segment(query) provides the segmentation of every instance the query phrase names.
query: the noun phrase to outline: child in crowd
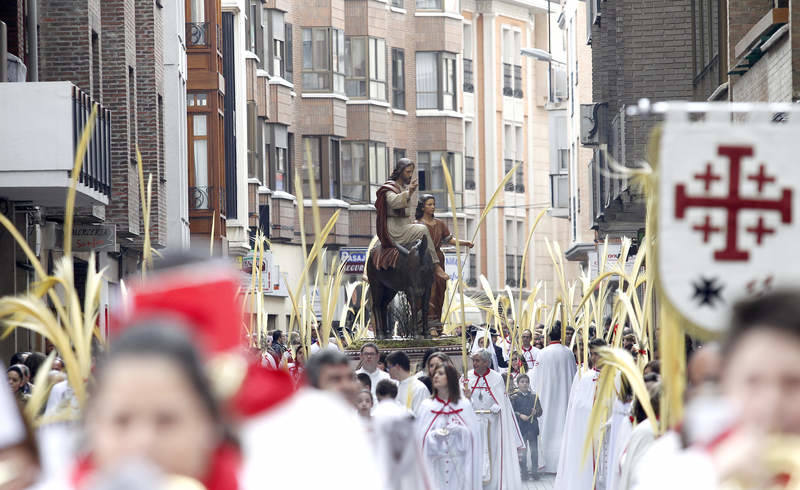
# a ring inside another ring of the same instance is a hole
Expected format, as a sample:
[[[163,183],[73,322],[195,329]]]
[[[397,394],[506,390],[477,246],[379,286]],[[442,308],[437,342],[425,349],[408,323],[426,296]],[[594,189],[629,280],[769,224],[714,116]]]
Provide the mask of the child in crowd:
[[[516,380],[518,388],[517,392],[511,396],[511,401],[525,445],[524,449],[519,452],[522,479],[538,479],[538,444],[537,440],[539,432],[538,419],[542,414],[542,409],[540,401],[537,396],[531,389],[529,376],[523,373],[517,376]],[[529,474],[527,468],[528,452],[530,452],[531,466],[532,470]]]
[[[359,416],[366,418],[370,418],[373,406],[373,402],[372,395],[370,389],[362,389],[358,394],[356,400],[356,406]]]
[[[371,392],[372,389],[371,384],[371,379],[368,374],[362,372],[357,374],[356,377],[359,384],[361,390],[365,390]]]
[[[379,403],[385,401],[395,401],[397,394],[398,389],[396,383],[388,379],[384,379],[379,382],[376,387],[376,397]]]

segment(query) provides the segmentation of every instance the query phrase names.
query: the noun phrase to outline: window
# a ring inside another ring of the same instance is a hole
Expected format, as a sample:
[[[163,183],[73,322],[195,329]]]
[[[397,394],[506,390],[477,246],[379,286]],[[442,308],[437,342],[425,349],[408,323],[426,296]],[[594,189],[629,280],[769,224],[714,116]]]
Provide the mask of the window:
[[[464,175],[465,179],[464,184],[464,188],[468,190],[472,190],[476,189],[474,156],[475,152],[475,145],[474,124],[470,121],[465,121],[465,129],[464,134],[465,146],[465,150],[464,165],[465,163]]]
[[[336,29],[323,27],[321,28],[303,28],[303,90],[310,92],[327,92],[344,93],[344,38],[343,31]]]
[[[376,38],[369,38],[369,71],[370,85],[369,92],[370,98],[383,101],[386,101],[386,49],[385,40]]]
[[[303,136],[302,141],[303,145],[302,154],[303,165],[299,170],[303,184],[302,191],[305,198],[310,198],[311,192],[309,184],[308,165],[311,165],[312,169],[314,184],[316,188],[316,192],[318,197],[322,196],[321,153],[321,138],[316,136]]]
[[[416,0],[416,8],[419,10],[435,10],[459,13],[461,12],[460,4],[460,0]]]
[[[366,143],[344,141],[341,145],[341,151],[342,195],[343,199],[352,202],[367,202],[368,198],[367,193],[369,189],[368,180],[368,168],[366,160]]]
[[[468,190],[472,190],[476,189],[475,175],[475,171],[474,156],[465,156],[465,177],[464,188]]]
[[[521,47],[521,32],[512,29],[504,28],[502,37],[503,47],[503,95],[508,97],[523,98],[521,70],[521,57],[520,53]]]
[[[293,193],[289,186],[290,167],[289,163],[290,155],[290,139],[292,135],[288,133],[287,126],[279,124],[266,124],[265,139],[271,142],[271,148],[267,147],[266,152],[269,161],[268,166],[270,177],[270,185],[273,190]]]
[[[190,180],[190,209],[209,209],[210,202],[209,195],[209,175],[207,115],[198,113],[189,114],[190,126],[190,163],[191,167]]]
[[[392,6],[398,8],[403,8],[404,5],[403,0],[392,0]]]
[[[726,66],[727,40],[725,35],[726,21],[725,17],[726,13],[725,4],[718,0],[693,0],[691,3],[694,46],[693,56],[694,84],[695,100],[706,100],[716,89],[719,85],[727,80],[724,68]],[[779,7],[782,3],[776,1],[775,6]]]
[[[463,59],[464,76],[463,87],[464,92],[470,93],[474,92],[473,77],[473,49],[472,28],[472,24],[463,24],[463,31],[464,46]]]
[[[205,0],[190,0],[190,23],[205,23]]]
[[[284,13],[280,11],[270,9],[269,11],[271,34],[271,65],[267,68],[272,76],[285,78],[286,42],[286,36],[287,30],[284,21]]]
[[[135,143],[137,141],[136,100],[136,81],[134,68],[129,66],[128,69],[127,92],[128,114],[128,136],[130,143],[131,141],[129,158],[131,163],[135,165],[137,163]]]
[[[520,193],[524,193],[525,191],[523,151],[524,147],[524,140],[522,134],[522,127],[509,124],[504,124],[504,171],[506,174],[513,169],[516,164],[517,166],[513,176],[506,184],[504,188],[507,191],[512,191]]]
[[[340,198],[339,170],[340,164],[340,153],[339,140],[328,136],[303,136],[301,153],[303,165],[297,170],[302,174],[303,192],[306,198],[310,197],[310,190],[307,164],[312,166],[314,184],[319,198],[325,199]],[[294,143],[290,141],[290,151]]]
[[[393,161],[391,165],[396,166],[398,161],[401,159],[406,157],[406,149],[396,148],[394,149],[393,150]]]
[[[515,255],[506,254],[506,280],[505,282],[507,286],[516,287],[516,284],[518,276],[515,270],[515,265],[516,261],[515,259]]]
[[[405,110],[406,106],[405,101],[405,72],[404,49],[392,48],[392,107],[402,110]]]
[[[461,207],[461,197],[463,190],[463,165],[460,153],[435,151],[418,152],[418,174],[420,190],[435,195],[438,209],[449,209],[449,199],[447,199],[447,188],[442,167],[442,156],[444,156],[453,181],[453,185],[457,208]]]
[[[469,93],[474,93],[473,76],[473,64],[471,59],[466,59],[466,57],[463,61],[464,65],[464,79],[463,88],[464,92]]]
[[[345,37],[345,57],[346,61],[345,70],[345,88],[346,94],[350,97],[367,97],[367,72],[366,37]]]
[[[417,73],[416,77],[417,93],[417,109],[455,110],[457,106],[456,99],[456,90],[455,55],[443,52],[416,52]]]
[[[257,37],[257,23],[258,19],[257,12],[259,5],[252,0],[250,0],[248,19],[247,42],[248,50],[253,53],[256,53]]]
[[[346,141],[341,143],[342,197],[351,202],[370,202],[379,187],[388,180],[388,157],[386,144],[378,142],[360,142]]]
[[[288,81],[293,82],[293,25],[287,23],[285,26],[285,44],[284,65],[284,78]]]
[[[514,178],[514,191],[520,193],[525,193],[524,166],[523,156],[524,154],[524,140],[522,134],[522,126],[515,126],[515,139],[516,145],[515,162],[517,167]]]
[[[345,88],[347,96],[357,98],[367,98],[384,101],[386,100],[386,54],[385,39],[349,36],[345,38]]]
[[[554,111],[550,113],[550,158],[551,204],[552,208],[565,209],[569,208],[569,162],[570,158],[569,147],[567,140],[567,122],[566,111]]]

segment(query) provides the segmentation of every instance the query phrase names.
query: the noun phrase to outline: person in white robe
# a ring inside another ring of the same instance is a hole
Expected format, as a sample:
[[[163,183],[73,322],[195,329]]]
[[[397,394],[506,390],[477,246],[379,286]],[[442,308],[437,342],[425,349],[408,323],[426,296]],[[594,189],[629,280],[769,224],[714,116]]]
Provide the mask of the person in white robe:
[[[484,327],[477,331],[470,352],[471,356],[472,355],[481,350],[485,349],[489,351],[492,359],[491,361],[490,368],[499,372],[500,370],[495,349],[490,335],[487,334],[487,329]]]
[[[593,486],[595,452],[591,449],[585,456],[584,447],[589,427],[588,424],[596,391],[599,372],[594,369],[582,367],[575,375],[570,392],[558,466],[554,487],[555,490],[591,490]]]
[[[639,483],[636,477],[636,473],[639,465],[642,459],[655,440],[655,433],[649,419],[645,419],[634,428],[620,458],[620,468],[617,488],[620,490],[629,490],[635,488]]]
[[[533,335],[530,329],[525,329],[522,333],[521,337],[522,341],[521,350],[523,359],[526,364],[526,368],[528,372],[532,372],[535,366],[535,363],[540,349],[532,345]]]
[[[430,393],[425,385],[410,373],[410,361],[407,355],[401,351],[395,351],[388,355],[386,359],[387,368],[392,379],[398,383],[398,390],[396,401],[408,410],[415,413],[423,401],[429,397]]]
[[[539,419],[540,427],[540,448],[539,471],[546,473],[557,473],[560,452],[571,385],[577,369],[575,357],[570,349],[560,344],[561,336],[561,329],[554,326],[550,332],[550,344],[539,352],[533,373],[533,386],[535,391],[541,395],[543,414]]]
[[[617,490],[619,483],[619,470],[620,460],[626,443],[630,437],[633,429],[630,419],[631,402],[622,401],[615,396],[613,402],[611,414],[605,428],[601,455],[597,469],[596,490]]]
[[[370,377],[371,383],[371,390],[375,404],[377,403],[376,392],[377,385],[381,380],[390,379],[390,375],[385,371],[378,369],[378,363],[380,354],[378,346],[371,342],[366,342],[361,348],[360,354],[361,366],[355,373],[358,374],[363,373]]]
[[[517,423],[512,406],[505,390],[505,384],[501,375],[490,369],[491,353],[487,350],[481,350],[472,355],[473,369],[468,372],[467,385],[464,389],[465,395],[469,397],[480,424],[481,438],[484,442],[482,448],[483,460],[481,473],[484,489],[499,490],[513,490],[520,489],[522,485],[518,456],[518,449],[524,447],[524,442]]]
[[[483,488],[482,473],[482,444],[480,426],[469,400],[461,395],[458,373],[454,367],[448,365],[437,368],[432,380],[435,395],[422,403],[417,412],[417,441],[431,474],[433,487],[439,490],[479,490]]]

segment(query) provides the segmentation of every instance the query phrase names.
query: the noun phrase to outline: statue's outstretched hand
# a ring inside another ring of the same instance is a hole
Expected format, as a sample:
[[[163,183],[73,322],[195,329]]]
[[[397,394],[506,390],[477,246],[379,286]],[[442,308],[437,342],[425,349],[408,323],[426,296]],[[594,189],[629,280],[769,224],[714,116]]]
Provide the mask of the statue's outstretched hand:
[[[418,179],[414,178],[411,182],[408,187],[409,194],[412,194],[417,190],[418,186]]]

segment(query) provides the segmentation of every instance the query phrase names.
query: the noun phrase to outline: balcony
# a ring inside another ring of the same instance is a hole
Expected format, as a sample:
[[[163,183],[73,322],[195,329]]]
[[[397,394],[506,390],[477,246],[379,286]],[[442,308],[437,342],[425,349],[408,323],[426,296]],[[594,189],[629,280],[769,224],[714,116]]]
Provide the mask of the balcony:
[[[38,82],[34,83],[0,83],[0,149],[0,197],[11,200],[28,202],[44,206],[63,207],[70,184],[75,151],[94,104],[90,97],[69,82]],[[107,205],[110,197],[111,149],[110,111],[99,106],[98,114],[78,181],[76,198],[77,206]]]
[[[225,214],[225,188],[210,186],[190,186],[188,194],[189,198],[189,209],[192,211],[215,211],[221,215]]]

